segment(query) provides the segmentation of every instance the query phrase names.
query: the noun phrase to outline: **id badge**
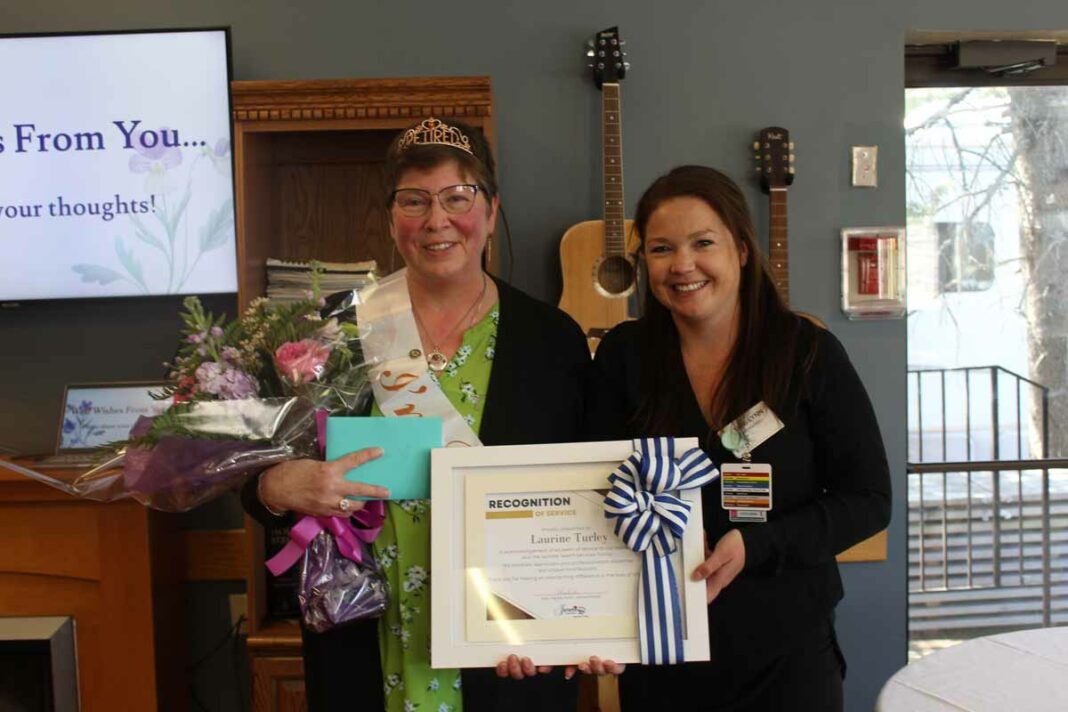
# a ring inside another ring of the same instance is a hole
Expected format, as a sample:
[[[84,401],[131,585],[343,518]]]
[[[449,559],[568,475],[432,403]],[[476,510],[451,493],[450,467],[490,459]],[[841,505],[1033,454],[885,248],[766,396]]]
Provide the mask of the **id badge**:
[[[771,437],[783,429],[784,425],[775,413],[762,400],[719,431],[720,440],[725,449],[729,450],[736,456],[748,462],[750,458],[750,453]]]
[[[772,507],[772,469],[770,464],[750,463],[725,463],[721,465],[721,504],[723,509],[728,510],[730,522],[766,522],[768,513]]]

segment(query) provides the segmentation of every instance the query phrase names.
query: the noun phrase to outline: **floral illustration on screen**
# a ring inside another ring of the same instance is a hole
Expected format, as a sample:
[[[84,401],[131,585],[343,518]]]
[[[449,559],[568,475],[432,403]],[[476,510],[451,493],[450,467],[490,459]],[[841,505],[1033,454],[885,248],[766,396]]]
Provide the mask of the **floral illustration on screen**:
[[[126,216],[132,228],[132,235],[116,235],[114,239],[115,262],[110,265],[81,263],[71,267],[85,281],[103,285],[125,280],[143,294],[182,293],[204,255],[232,243],[234,234],[233,202],[231,198],[223,199],[200,224],[192,224],[188,208],[194,196],[195,175],[201,174],[200,185],[217,175],[229,179],[231,168],[229,138],[220,138],[213,145],[187,146],[179,144],[177,131],[163,128],[158,131],[146,130],[140,133],[141,140],[132,142],[133,152],[129,160],[129,172],[144,176],[144,187],[151,209],[142,214],[132,212]]]
[[[79,405],[66,404],[66,414],[63,424],[63,443],[65,447],[90,447],[96,438],[104,434],[104,429],[97,427],[94,423],[92,402],[84,399]]]

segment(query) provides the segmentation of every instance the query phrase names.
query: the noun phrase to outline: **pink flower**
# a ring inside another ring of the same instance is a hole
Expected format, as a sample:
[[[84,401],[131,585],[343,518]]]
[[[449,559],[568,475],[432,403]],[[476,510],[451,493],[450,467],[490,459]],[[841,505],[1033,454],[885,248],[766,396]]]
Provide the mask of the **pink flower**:
[[[298,342],[288,342],[279,347],[274,353],[274,361],[279,373],[295,385],[318,379],[322,374],[331,351],[329,347],[323,345],[313,339],[305,339]]]

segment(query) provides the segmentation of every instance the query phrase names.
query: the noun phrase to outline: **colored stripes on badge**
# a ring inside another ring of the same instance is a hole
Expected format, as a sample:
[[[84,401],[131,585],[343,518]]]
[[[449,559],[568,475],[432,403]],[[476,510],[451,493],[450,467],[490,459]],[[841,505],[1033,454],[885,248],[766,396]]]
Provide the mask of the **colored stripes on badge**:
[[[771,471],[748,469],[736,469],[725,463],[721,477],[722,505],[724,509],[748,509],[769,510],[771,506]]]

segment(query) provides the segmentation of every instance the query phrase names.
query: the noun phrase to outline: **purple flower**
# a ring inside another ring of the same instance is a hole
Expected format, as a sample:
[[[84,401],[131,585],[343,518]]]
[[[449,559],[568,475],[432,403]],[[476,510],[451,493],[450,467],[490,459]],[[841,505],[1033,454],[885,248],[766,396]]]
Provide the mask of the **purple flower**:
[[[63,425],[63,433],[70,433],[74,431],[76,426],[74,422],[68,418],[65,418]]]
[[[207,156],[215,170],[222,174],[228,174],[231,168],[230,153],[230,141],[226,138],[220,138],[215,143],[213,147],[204,146],[201,150],[203,155]]]
[[[207,362],[200,365],[195,372],[200,391],[215,395],[224,400],[242,399],[252,397],[258,394],[258,383],[254,378],[242,370],[229,365],[215,362]]]
[[[237,348],[230,346],[224,346],[221,351],[221,356],[224,361],[230,362],[234,362],[238,360],[240,356],[240,352]]]
[[[202,332],[197,334],[191,334],[186,338],[189,343],[199,344],[203,340],[203,336]]]
[[[92,408],[92,402],[87,400],[83,400],[79,407],[79,412],[84,413],[88,413]]]
[[[213,326],[210,330],[211,336],[215,338],[221,338],[223,335],[223,329],[217,326]]]
[[[181,151],[176,147],[164,145],[161,139],[151,148],[145,148],[141,140],[134,142],[135,153],[130,157],[130,170],[135,173],[164,173],[169,169],[180,165],[182,161]],[[169,129],[163,128],[157,134],[166,134]]]

